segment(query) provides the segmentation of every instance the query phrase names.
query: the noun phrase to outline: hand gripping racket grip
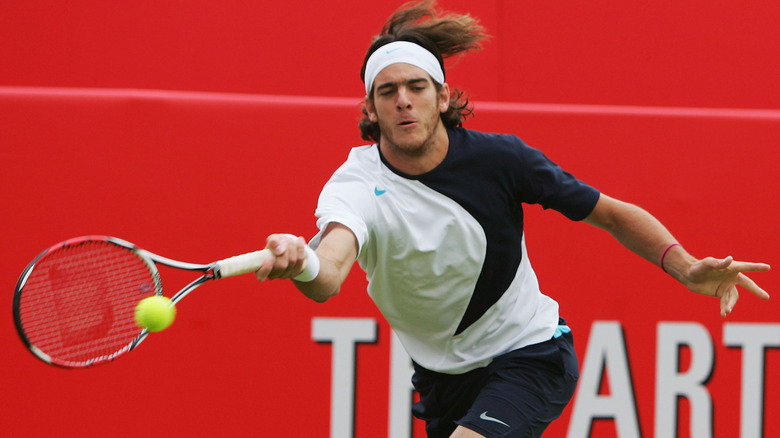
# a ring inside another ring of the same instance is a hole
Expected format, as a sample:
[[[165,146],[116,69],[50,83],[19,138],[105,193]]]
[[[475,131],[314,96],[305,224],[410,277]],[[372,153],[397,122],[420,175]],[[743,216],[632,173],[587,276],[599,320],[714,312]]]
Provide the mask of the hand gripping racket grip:
[[[228,258],[215,263],[214,274],[216,278],[224,278],[253,272],[259,269],[268,257],[273,257],[272,253],[267,249]],[[306,282],[311,281],[318,275],[320,267],[320,261],[314,250],[305,245],[306,257],[306,265],[303,271],[293,279],[299,281]]]

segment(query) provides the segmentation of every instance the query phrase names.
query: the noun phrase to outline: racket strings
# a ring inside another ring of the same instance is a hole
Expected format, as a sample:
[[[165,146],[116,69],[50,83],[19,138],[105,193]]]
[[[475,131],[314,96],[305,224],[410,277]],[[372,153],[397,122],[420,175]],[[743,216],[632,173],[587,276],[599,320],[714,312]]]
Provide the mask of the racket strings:
[[[155,294],[160,285],[157,276],[142,259],[131,250],[106,241],[85,241],[49,252],[37,262],[25,284],[19,305],[21,324],[30,343],[51,358],[52,362],[63,365],[84,364],[111,359],[129,349],[131,344],[141,331],[134,321],[135,306],[141,299]]]

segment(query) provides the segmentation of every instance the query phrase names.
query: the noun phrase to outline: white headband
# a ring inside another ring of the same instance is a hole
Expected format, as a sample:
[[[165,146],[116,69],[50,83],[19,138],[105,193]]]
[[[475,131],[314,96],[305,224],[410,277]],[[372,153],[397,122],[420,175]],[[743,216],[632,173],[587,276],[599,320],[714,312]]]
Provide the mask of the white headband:
[[[444,73],[438,60],[431,52],[416,44],[405,41],[396,41],[383,46],[376,50],[369,58],[366,64],[364,80],[367,94],[370,94],[375,80],[378,74],[387,67],[393,64],[400,63],[406,63],[420,68],[426,72],[439,84],[444,84]]]

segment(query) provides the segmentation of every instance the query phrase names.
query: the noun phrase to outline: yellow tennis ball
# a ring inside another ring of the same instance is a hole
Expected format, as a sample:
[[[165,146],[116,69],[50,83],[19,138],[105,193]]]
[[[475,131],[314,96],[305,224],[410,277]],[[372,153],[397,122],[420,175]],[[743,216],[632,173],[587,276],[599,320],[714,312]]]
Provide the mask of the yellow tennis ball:
[[[156,332],[164,330],[172,324],[176,315],[176,308],[169,298],[155,295],[141,300],[136,307],[135,312],[135,319],[137,324],[142,328],[146,329],[151,332]]]

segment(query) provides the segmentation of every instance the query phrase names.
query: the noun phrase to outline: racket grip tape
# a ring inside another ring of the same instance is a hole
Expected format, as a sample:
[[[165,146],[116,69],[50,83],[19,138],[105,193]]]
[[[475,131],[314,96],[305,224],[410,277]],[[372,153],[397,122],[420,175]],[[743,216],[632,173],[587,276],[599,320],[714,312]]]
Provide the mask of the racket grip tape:
[[[240,275],[253,272],[259,269],[268,257],[274,257],[269,249],[257,251],[232,257],[216,262],[215,275],[218,278],[223,278]]]

